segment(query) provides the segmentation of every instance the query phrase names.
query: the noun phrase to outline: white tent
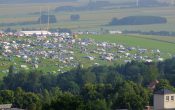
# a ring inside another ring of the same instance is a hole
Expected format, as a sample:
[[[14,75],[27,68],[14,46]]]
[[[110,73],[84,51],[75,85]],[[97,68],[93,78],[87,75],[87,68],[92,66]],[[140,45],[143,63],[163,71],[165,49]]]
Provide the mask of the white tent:
[[[18,33],[23,34],[27,36],[30,36],[35,34],[36,35],[51,35],[51,32],[43,30],[39,31],[21,31]]]

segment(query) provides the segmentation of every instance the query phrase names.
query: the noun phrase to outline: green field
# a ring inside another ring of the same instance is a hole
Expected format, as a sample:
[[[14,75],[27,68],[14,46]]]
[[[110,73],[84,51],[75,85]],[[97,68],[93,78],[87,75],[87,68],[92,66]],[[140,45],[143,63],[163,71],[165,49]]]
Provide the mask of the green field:
[[[130,46],[134,46],[142,48],[153,49],[160,49],[167,58],[169,54],[168,53],[175,55],[175,37],[169,37],[151,36],[135,35],[84,35],[80,37],[85,38],[91,38],[96,40],[99,41],[115,42],[126,45]]]

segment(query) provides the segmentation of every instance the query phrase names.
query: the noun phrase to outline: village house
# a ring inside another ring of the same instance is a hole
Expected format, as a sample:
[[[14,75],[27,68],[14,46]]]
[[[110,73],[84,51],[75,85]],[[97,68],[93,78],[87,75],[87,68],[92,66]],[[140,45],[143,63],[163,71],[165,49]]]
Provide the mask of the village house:
[[[154,110],[175,110],[175,93],[171,91],[166,89],[162,89],[162,90],[155,92],[154,97]]]
[[[1,104],[0,106],[0,110],[4,110],[9,109],[12,107],[12,104]]]
[[[25,109],[14,108],[13,109],[12,104],[0,104],[0,110],[23,110]]]

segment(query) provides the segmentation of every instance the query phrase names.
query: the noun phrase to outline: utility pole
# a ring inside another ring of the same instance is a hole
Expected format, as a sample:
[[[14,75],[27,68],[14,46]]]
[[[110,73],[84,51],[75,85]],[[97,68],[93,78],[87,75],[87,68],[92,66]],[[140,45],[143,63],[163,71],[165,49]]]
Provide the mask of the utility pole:
[[[48,6],[48,25],[47,30],[49,30],[50,20],[50,11],[49,13],[50,10]]]
[[[174,0],[171,0],[171,5],[174,6]]]
[[[42,18],[41,13],[41,6],[40,8],[40,22],[39,20],[40,24],[40,30],[42,30],[41,22]]]
[[[139,0],[136,0],[136,6],[138,9],[139,5]]]

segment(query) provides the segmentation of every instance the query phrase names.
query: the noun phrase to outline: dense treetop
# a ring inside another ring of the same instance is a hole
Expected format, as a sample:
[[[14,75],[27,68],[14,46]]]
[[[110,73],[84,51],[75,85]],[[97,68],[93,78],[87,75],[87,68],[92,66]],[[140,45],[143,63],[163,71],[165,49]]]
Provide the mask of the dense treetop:
[[[175,58],[172,59],[169,59],[163,62],[155,63],[145,63],[133,61],[129,63],[121,65],[115,64],[111,66],[96,66],[88,68],[83,68],[80,66],[72,70],[65,73],[56,75],[54,74],[47,74],[37,70],[29,71],[30,72],[23,71],[15,72],[13,65],[9,69],[9,74],[3,78],[1,82],[0,99],[0,104],[12,103],[14,107],[22,108],[32,110],[70,110],[104,110],[119,109],[140,110],[144,108],[148,105],[152,105],[153,99],[153,92],[166,88],[170,90],[175,91],[175,73],[174,69],[175,65]],[[159,82],[156,86],[155,90],[151,90],[147,87],[153,80],[159,80]]]

